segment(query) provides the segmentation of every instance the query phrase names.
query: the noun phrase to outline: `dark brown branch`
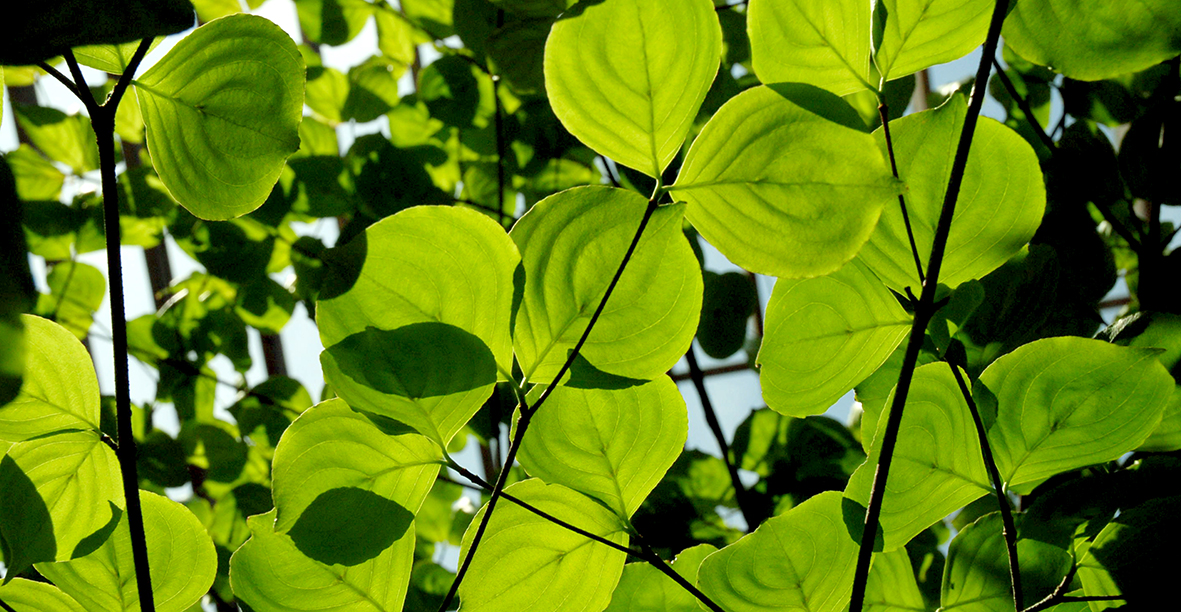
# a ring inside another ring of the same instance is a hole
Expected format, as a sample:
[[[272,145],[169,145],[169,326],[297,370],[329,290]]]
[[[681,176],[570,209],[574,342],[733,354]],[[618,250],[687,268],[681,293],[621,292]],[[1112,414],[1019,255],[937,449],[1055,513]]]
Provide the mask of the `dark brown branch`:
[[[76,88],[75,83],[55,68],[44,62],[39,62],[37,66],[64,85],[68,90],[85,103],[84,95]]]
[[[1027,99],[1021,96],[997,59],[994,57],[992,61],[996,70],[996,74],[1009,94],[1014,100],[1024,115],[1027,122],[1041,142],[1051,151],[1056,150],[1056,144],[1044,130],[1037,121]]]
[[[926,278],[916,310],[898,382],[883,436],[879,461],[875,472],[858,554],[850,603],[850,612],[861,612],[864,604],[865,591],[889,472],[906,401],[927,327],[936,310],[935,295],[943,259],[976,125],[983,102],[991,65],[990,59],[995,55],[1002,25],[1009,4],[1008,0],[998,0],[993,12],[973,90],[954,158],[950,176],[934,238]]]

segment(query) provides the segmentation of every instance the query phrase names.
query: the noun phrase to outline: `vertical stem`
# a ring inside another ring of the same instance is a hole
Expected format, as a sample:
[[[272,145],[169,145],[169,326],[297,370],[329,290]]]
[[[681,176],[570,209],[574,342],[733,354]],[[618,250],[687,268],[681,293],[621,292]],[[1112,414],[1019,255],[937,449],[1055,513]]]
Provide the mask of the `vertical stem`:
[[[694,348],[692,344],[686,354],[690,373],[690,377],[700,399],[706,421],[718,444],[735,492],[735,500],[747,524],[747,532],[752,531],[758,524],[747,500],[747,492],[740,479],[737,468],[731,458],[730,448],[721,427],[711,401],[705,387],[704,376],[695,355]]]
[[[1003,523],[1002,534],[1006,543],[1011,581],[1011,588],[1016,610],[1022,610],[1024,598],[1018,560],[1018,553],[1016,544],[1017,532],[1009,502],[1004,492],[1004,486],[988,441],[986,429],[963,375],[957,366],[949,362],[950,367],[972,416],[981,446],[982,458],[991,478],[1001,514]]]
[[[923,265],[915,239],[905,200],[904,194],[899,193],[898,199],[912,254],[921,286],[925,282]],[[893,175],[896,179],[900,179],[889,126],[888,109],[884,94],[879,97],[879,104],[878,109]]]
[[[1001,30],[1009,0],[998,0],[995,5],[965,120],[955,154],[948,185],[935,234],[926,278],[916,311],[901,371],[883,437],[879,461],[876,468],[859,549],[850,603],[850,612],[862,612],[866,585],[884,497],[886,484],[906,400],[927,326],[935,312],[935,294],[957,200],[967,162],[973,136],[985,95],[992,59],[995,55]]]
[[[137,455],[131,415],[128,363],[128,345],[121,256],[121,236],[114,136],[116,107],[152,40],[146,39],[139,45],[125,73],[113,90],[107,104],[100,107],[91,96],[76,60],[68,51],[65,57],[75,80],[75,85],[90,113],[99,151],[109,283],[110,287],[112,340],[114,357],[117,424],[117,456],[120,466],[141,612],[154,612],[155,608],[150,576],[139,491],[136,459]]]

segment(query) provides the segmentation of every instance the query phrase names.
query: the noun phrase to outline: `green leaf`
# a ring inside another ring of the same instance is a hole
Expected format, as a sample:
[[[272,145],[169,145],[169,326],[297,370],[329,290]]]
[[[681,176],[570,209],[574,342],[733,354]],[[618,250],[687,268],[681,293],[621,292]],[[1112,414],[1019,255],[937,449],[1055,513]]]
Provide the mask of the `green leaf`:
[[[174,198],[199,218],[217,220],[236,217],[258,208],[269,195],[288,157],[299,148],[298,128],[303,107],[304,63],[298,49],[283,30],[267,19],[247,14],[237,14],[209,22],[178,43],[157,63],[134,82],[147,132],[147,144],[156,170]]]
[[[846,121],[861,123],[855,112],[836,97],[806,85],[789,88],[757,87],[742,93],[727,102],[709,121],[691,147],[672,192],[689,203],[686,216],[709,242],[736,264],[751,271],[789,278],[806,278],[833,272],[853,257],[869,237],[882,209],[900,190],[871,136],[829,120],[843,111]],[[812,113],[826,107],[833,110],[823,116]]]
[[[952,541],[944,570],[940,610],[954,610],[958,612],[989,612],[1014,608],[1006,544],[1002,535],[1002,521],[999,512],[993,512],[977,520],[963,529]],[[1050,543],[1018,537],[1017,551],[1024,590],[1023,605],[1029,606],[1050,594],[1070,568],[1072,556],[1067,550]],[[1017,515],[1019,533],[1021,516]]]
[[[0,64],[14,66],[34,64],[60,55],[71,48],[87,45],[125,43],[151,37],[176,33],[192,26],[194,21],[193,8],[188,0],[114,0],[97,4],[88,0],[57,0],[24,6],[19,27],[6,27],[0,38]]]
[[[690,593],[648,563],[632,563],[624,566],[622,577],[605,612],[699,612],[698,600]],[[690,582],[694,582],[703,559],[717,550],[713,545],[701,544],[680,552],[670,566]]]
[[[720,274],[704,271],[703,276],[704,289],[702,311],[697,333],[698,343],[706,354],[715,359],[724,359],[742,349],[745,344],[748,320],[758,306],[753,279],[739,272]]]
[[[981,278],[1004,263],[1030,241],[1042,219],[1046,198],[1042,175],[1033,148],[1013,130],[988,118],[978,123],[958,199],[938,282],[953,288],[968,280]],[[920,258],[926,269],[950,174],[953,155],[967,111],[963,96],[952,96],[949,102],[936,109],[915,114],[891,122],[890,127],[899,174],[909,187],[904,197]],[[884,207],[879,224],[859,256],[889,287],[901,293],[909,286],[916,292],[920,285],[902,213],[897,201]],[[874,134],[885,152],[884,133],[880,129]]]
[[[375,558],[355,566],[325,565],[302,554],[289,536],[274,533],[275,510],[264,514],[251,517],[246,521],[253,536],[236,551],[230,561],[230,583],[237,598],[257,612],[319,612],[388,611],[401,610],[407,587],[406,577],[399,578],[398,568],[410,569],[414,548],[413,529]]]
[[[848,603],[857,554],[857,545],[851,538],[844,524],[841,497],[838,492],[825,492],[811,498],[781,515],[768,519],[752,533],[705,559],[698,573],[698,587],[728,612],[762,612],[768,609],[804,609],[813,612],[840,612]]]
[[[93,550],[87,543],[96,537],[100,543],[113,527],[123,505],[121,478],[117,460],[113,451],[100,441],[100,434],[92,431],[69,430],[16,443],[0,461],[0,487],[5,493],[0,499],[0,532],[8,549],[8,576],[13,576],[36,562],[66,560]]]
[[[55,266],[46,277],[51,293],[39,297],[36,311],[40,315],[55,320],[71,332],[79,339],[87,338],[96,311],[101,307],[106,291],[106,279],[101,271],[87,264],[67,260]]]
[[[508,380],[512,365],[512,342],[509,329],[513,295],[513,274],[520,261],[517,249],[498,224],[479,212],[454,207],[415,207],[375,223],[344,247],[350,257],[338,260],[361,274],[346,292],[322,290],[317,306],[317,321],[323,345],[329,348],[351,335],[368,329],[391,330],[415,323],[432,322],[453,325],[479,338],[492,352],[502,380]],[[333,269],[330,273],[339,281],[346,271]]]
[[[721,28],[709,0],[621,0],[601,3],[583,3],[566,12],[554,26],[546,46],[544,68],[547,93],[555,113],[567,129],[595,151],[652,177],[658,177],[680,150],[717,71],[721,54]]]
[[[671,379],[663,376],[643,385],[614,390],[582,389],[563,387],[556,388],[541,411],[533,417],[520,451],[519,460],[528,473],[548,483],[561,484],[600,500],[624,519],[631,516],[672,465],[684,446],[687,433],[686,404]]]
[[[361,30],[375,10],[375,5],[363,0],[295,0],[295,6],[302,31],[310,42],[329,45],[341,45],[353,39]]]
[[[986,36],[993,4],[987,0],[883,0],[887,13],[883,35],[873,60],[884,80],[897,79],[935,65],[952,61],[967,54],[982,44]]]
[[[903,548],[887,553],[875,555],[866,586],[865,601],[865,611],[870,612],[891,612],[924,611],[928,609],[917,584],[914,571],[908,554]]]
[[[98,169],[99,163],[97,146],[89,117],[81,114],[67,114],[54,108],[16,103],[12,107],[18,124],[27,135],[30,143],[52,160],[66,164],[75,175]]]
[[[157,612],[185,612],[205,594],[213,583],[217,568],[217,559],[213,543],[205,528],[187,508],[165,497],[146,491],[140,491],[140,495],[153,595]],[[134,612],[140,609],[130,533],[123,513],[119,522],[113,533],[97,550],[83,557],[60,563],[40,563],[36,569],[88,609],[115,612]]]
[[[879,521],[883,540],[883,551],[889,552],[904,545],[921,532],[953,512],[993,490],[982,458],[978,434],[966,402],[949,366],[942,361],[916,368],[906,403]],[[880,455],[882,441],[893,399],[893,392],[880,419],[867,460],[851,477],[844,494],[863,508],[867,506]]]
[[[17,578],[0,587],[0,599],[15,612],[87,612],[85,608],[72,598],[53,585],[43,582],[36,582],[21,578]]]
[[[871,7],[861,0],[834,0],[826,2],[814,2],[806,0],[752,0],[747,9],[753,69],[763,83],[797,82],[814,84],[840,96],[876,86],[870,83]]]
[[[559,612],[577,612],[602,609],[607,605],[623,570],[626,554],[566,529],[503,499],[491,519],[459,592],[465,610],[476,612],[510,612],[531,609]],[[629,539],[622,520],[605,507],[581,494],[560,485],[547,485],[536,479],[529,479],[506,487],[506,492],[555,517],[626,547]],[[460,559],[466,555],[487,507],[476,514],[463,538]]]
[[[1122,595],[1126,598],[1128,608],[1153,605],[1151,601],[1160,601],[1170,593],[1171,577],[1167,563],[1158,562],[1168,557],[1181,543],[1181,533],[1172,519],[1181,509],[1181,497],[1156,498],[1134,507],[1125,509],[1100,532],[1081,559],[1079,573],[1085,596]],[[1114,607],[1118,602],[1100,603],[1095,609]]]
[[[18,148],[5,154],[5,158],[16,181],[17,195],[21,200],[58,200],[66,176],[56,166],[27,144],[20,144]]]
[[[64,430],[80,430],[100,433],[100,394],[93,363],[84,346],[66,329],[48,320],[29,315],[22,315],[20,319],[25,328],[24,383],[16,399],[0,408],[0,447]]]
[[[454,34],[453,24],[454,0],[402,0],[401,5],[406,16],[410,21],[436,39],[444,39]]]
[[[1008,487],[1024,493],[1049,476],[1095,463],[1113,460],[1142,444],[1157,426],[1175,388],[1173,379],[1156,358],[1155,350],[1126,348],[1095,340],[1072,337],[1042,339],[1025,345],[993,362],[981,375],[973,394],[978,404],[993,406],[995,422],[989,423],[989,437],[1000,473]]]
[[[140,43],[138,40],[122,44],[114,45],[99,45],[80,47],[72,50],[79,64],[91,67],[101,71],[116,75],[120,75],[124,73]],[[159,37],[154,39],[149,48],[149,52],[157,46],[164,39]]]
[[[354,411],[341,399],[333,399],[309,409],[291,424],[276,449],[272,470],[274,500],[277,511],[275,532],[289,534],[302,549],[299,536],[309,525],[301,525],[317,518],[314,510],[342,489],[358,489],[377,495],[413,515],[417,512],[428,492],[443,461],[437,446],[422,436],[410,433],[392,435],[385,432],[367,418]],[[392,516],[366,515],[361,507],[349,512],[351,520],[343,521],[336,517],[325,524],[316,526],[324,534],[334,536],[339,549],[332,554],[343,554],[348,547],[363,548],[375,544],[350,537],[359,535],[379,539],[378,534],[385,534],[383,522],[393,520]],[[380,552],[394,540],[388,540],[375,552]],[[359,526],[363,528],[359,533],[353,530]]]
[[[830,275],[806,280],[779,280],[774,288],[766,310],[766,334],[757,358],[764,399],[769,407],[784,415],[803,416],[822,413],[849,390],[873,373],[891,354],[909,332],[911,318],[894,297],[860,261],[854,260]]]
[[[1003,34],[1006,46],[1022,57],[1036,64],[1043,65],[1074,79],[1094,81],[1139,71],[1177,55],[1181,50],[1181,14],[1174,0],[1146,0],[1130,4],[1071,0],[1022,0],[1006,19]]]
[[[594,186],[570,189],[540,201],[516,223],[510,235],[522,253],[525,280],[524,295],[516,315],[513,343],[525,380],[535,383],[551,382],[588,325],[638,228],[648,202],[640,195],[625,190]],[[619,376],[650,380],[666,372],[688,349],[696,328],[702,292],[699,266],[681,230],[682,206],[677,205],[658,208],[580,354],[597,369]]]

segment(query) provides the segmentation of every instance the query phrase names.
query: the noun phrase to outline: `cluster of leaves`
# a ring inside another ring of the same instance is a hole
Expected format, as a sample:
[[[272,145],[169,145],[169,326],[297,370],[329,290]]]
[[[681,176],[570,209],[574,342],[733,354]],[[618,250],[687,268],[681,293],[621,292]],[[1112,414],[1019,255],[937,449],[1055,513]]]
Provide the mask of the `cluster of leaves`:
[[[26,143],[6,154],[0,187],[12,210],[0,267],[0,541],[6,572],[0,599],[12,611],[198,610],[202,596],[229,610],[444,610],[461,601],[463,610],[688,610],[847,609],[1067,610],[1143,605],[1169,589],[1161,559],[1176,553],[1181,437],[1181,305],[1167,288],[1177,269],[1161,207],[1181,204],[1175,174],[1181,167],[1181,12],[1171,0],[1116,7],[1096,1],[1063,11],[1056,0],[990,3],[978,0],[762,1],[719,7],[706,0],[335,0],[295,0],[304,45],[233,2],[193,1],[201,25],[143,73],[136,71],[153,38],[189,27],[193,15],[185,2],[109,6],[49,2],[71,16],[7,40],[0,59],[10,87],[57,77],[87,104],[88,114],[13,104]],[[113,277],[115,345],[159,372],[156,400],[142,409],[101,399],[84,340],[108,282],[78,254],[123,245],[157,248],[167,235],[204,269],[166,287],[159,312],[125,322]],[[764,400],[714,456],[686,449],[687,406],[667,372],[687,353],[695,381],[702,379],[691,344],[718,358],[755,344]],[[278,334],[301,302],[314,314],[323,346],[324,400],[316,404],[299,382],[279,375],[241,392],[230,423],[214,416],[214,357],[250,369],[249,331]],[[1005,66],[971,93],[934,94],[921,111],[904,114],[918,72],[985,47],[977,79],[988,78],[1003,18]],[[373,22],[379,53],[344,72],[322,64],[319,47],[347,43]],[[763,313],[747,277],[702,269],[702,240],[746,270],[779,278]],[[1102,331],[1097,309],[1120,273],[1132,295],[1123,318]],[[864,413],[851,428],[818,415],[852,389]],[[472,434],[487,452],[483,479],[451,458]],[[296,224],[328,218],[341,223],[335,245],[295,233]],[[341,149],[337,127],[371,121],[384,128]],[[28,253],[51,261],[46,294],[37,294],[28,272]],[[464,510],[455,476],[489,495],[478,513]],[[175,437],[153,426],[153,411],[174,409],[182,427]],[[977,118],[986,90],[1005,108],[1005,122]],[[105,86],[87,87],[78,63],[115,75]],[[437,564],[440,544],[461,548],[457,573]],[[104,190],[62,197],[98,169]],[[187,483],[195,495],[182,505],[161,494]],[[123,146],[125,169],[116,179],[112,132]],[[426,43],[442,57],[422,67],[416,48]],[[747,338],[752,313],[765,322],[765,337]],[[1062,101],[1058,128],[1047,130],[1054,101]],[[721,518],[739,510],[750,534]],[[409,71],[415,91],[400,96],[398,82]],[[291,268],[296,282],[286,287],[271,277]],[[1106,127],[1127,127],[1116,150]],[[63,53],[72,79],[53,68]]]

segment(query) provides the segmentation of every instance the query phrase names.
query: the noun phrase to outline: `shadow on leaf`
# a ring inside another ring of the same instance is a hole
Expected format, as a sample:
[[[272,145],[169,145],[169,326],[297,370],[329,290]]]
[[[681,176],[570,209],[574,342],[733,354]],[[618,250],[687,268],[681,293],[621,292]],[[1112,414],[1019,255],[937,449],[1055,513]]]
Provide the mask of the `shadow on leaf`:
[[[324,491],[305,510],[288,533],[297,548],[308,557],[326,564],[357,565],[375,557],[404,535],[414,519],[414,515],[399,504],[369,491],[353,487],[344,487]]]

